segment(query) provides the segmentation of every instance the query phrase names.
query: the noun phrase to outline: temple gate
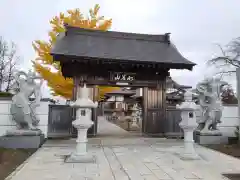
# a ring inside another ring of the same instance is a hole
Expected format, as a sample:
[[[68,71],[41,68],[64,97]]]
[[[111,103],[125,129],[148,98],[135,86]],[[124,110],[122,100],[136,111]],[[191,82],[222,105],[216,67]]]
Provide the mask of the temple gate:
[[[66,32],[59,34],[58,38],[55,45],[52,49],[51,54],[54,60],[60,62],[63,76],[73,78],[74,82],[73,99],[76,99],[78,89],[82,87],[84,83],[88,86],[92,88],[93,99],[94,101],[98,92],[96,86],[107,86],[132,87],[143,88],[143,110],[142,133],[149,135],[160,135],[164,133],[164,121],[166,121],[166,79],[169,75],[169,69],[185,69],[192,70],[194,63],[184,58],[170,41],[170,37],[169,33],[162,35],[152,35],[128,33],[109,31],[106,32],[79,28],[66,25]],[[97,135],[97,110],[93,110],[93,116],[94,126],[89,130],[89,134]]]

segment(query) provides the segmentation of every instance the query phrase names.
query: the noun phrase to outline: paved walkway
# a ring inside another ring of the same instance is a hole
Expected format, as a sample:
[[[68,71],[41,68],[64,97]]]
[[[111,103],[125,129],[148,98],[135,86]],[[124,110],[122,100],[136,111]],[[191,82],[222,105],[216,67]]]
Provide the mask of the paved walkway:
[[[98,120],[98,136],[101,137],[117,137],[115,136],[119,137],[130,136],[132,135],[127,131],[126,131],[118,126],[105,120],[104,117],[99,117]]]
[[[102,119],[100,123],[100,134],[114,133],[121,135],[120,130],[125,136],[106,137],[92,138],[89,141],[89,153],[94,154],[97,158],[96,164],[68,164],[63,162],[62,155],[74,151],[75,145],[75,140],[49,141],[32,156],[7,179],[16,180],[96,180],[151,180],[195,180],[199,179],[206,180],[219,180],[228,179],[220,174],[227,173],[236,173],[240,172],[240,160],[231,157],[205,148],[197,145],[197,151],[202,158],[202,160],[188,161],[180,159],[178,153],[183,152],[183,144],[181,140],[174,140],[155,138],[147,138],[132,136],[130,133],[123,131],[116,126]]]

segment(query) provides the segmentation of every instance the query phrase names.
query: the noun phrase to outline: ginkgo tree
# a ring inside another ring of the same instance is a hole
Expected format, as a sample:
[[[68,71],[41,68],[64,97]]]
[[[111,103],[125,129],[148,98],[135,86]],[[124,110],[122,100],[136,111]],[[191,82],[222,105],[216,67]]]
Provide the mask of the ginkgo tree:
[[[33,42],[33,47],[37,54],[37,58],[33,61],[33,66],[36,71],[41,75],[43,79],[47,81],[49,87],[52,92],[52,94],[57,96],[61,96],[67,99],[72,99],[73,80],[70,78],[66,78],[62,75],[60,63],[53,61],[53,58],[50,53],[52,47],[56,41],[58,34],[65,31],[64,23],[74,27],[78,27],[88,29],[107,31],[111,27],[112,23],[112,19],[105,19],[104,16],[100,16],[99,13],[100,6],[98,4],[89,10],[89,14],[85,18],[79,9],[68,10],[67,13],[61,13],[50,20],[50,23],[52,28],[50,32],[48,33],[49,37],[48,41],[37,40]],[[115,87],[111,87],[105,86],[107,87],[99,87],[99,99],[103,98],[105,93],[110,92],[119,88]]]

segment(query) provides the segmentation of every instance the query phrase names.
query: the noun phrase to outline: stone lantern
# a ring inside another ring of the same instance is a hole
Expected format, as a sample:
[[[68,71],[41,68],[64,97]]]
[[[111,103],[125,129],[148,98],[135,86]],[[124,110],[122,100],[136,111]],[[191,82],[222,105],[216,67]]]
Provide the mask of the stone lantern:
[[[138,128],[137,119],[138,116],[137,111],[138,111],[137,104],[134,104],[132,108],[131,107],[132,114],[131,112],[132,122],[132,126],[131,124],[132,128]]]
[[[179,124],[179,126],[183,129],[184,133],[184,153],[181,154],[182,158],[187,159],[199,159],[199,157],[195,150],[194,145],[193,135],[194,131],[197,127],[196,118],[196,110],[198,109],[197,105],[193,102],[192,98],[192,94],[190,91],[186,91],[184,95],[184,102],[179,105],[177,105],[177,109],[180,109],[181,111],[181,117],[182,121]]]
[[[90,99],[89,98],[89,90],[84,83],[84,87],[78,89],[79,95],[78,94],[78,99],[71,106],[75,108],[76,108],[76,119],[72,123],[75,128],[76,128],[78,133],[76,143],[77,141],[76,150],[70,156],[66,158],[66,162],[79,163],[95,162],[95,157],[87,153],[87,132],[90,127],[94,124],[92,120],[91,121],[92,108],[97,108],[98,104],[96,101],[95,103]]]

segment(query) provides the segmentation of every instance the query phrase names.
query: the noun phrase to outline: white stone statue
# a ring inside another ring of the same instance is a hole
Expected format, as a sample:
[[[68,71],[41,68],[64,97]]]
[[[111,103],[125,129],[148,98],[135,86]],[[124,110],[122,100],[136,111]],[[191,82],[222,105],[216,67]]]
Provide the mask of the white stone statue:
[[[196,131],[200,133],[201,134],[221,134],[219,130],[217,128],[217,124],[222,122],[220,120],[222,116],[222,112],[223,108],[221,99],[221,95],[223,88],[223,86],[227,85],[229,83],[220,80],[220,78],[214,77],[210,78],[205,78],[202,82],[198,83],[195,90],[198,95],[198,98],[201,109],[200,108],[201,113],[201,117],[198,121],[198,126]]]
[[[24,71],[19,71],[15,76],[16,80],[17,90],[16,94],[13,96],[10,111],[12,115],[13,120],[15,121],[19,130],[37,130],[36,126],[39,122],[39,119],[36,114],[35,110],[40,104],[40,97],[41,99],[40,93],[41,93],[40,89],[44,80],[40,77],[36,76],[37,75],[33,72],[29,71],[28,73],[22,72]],[[30,99],[29,99],[32,95],[36,96],[34,101],[30,101]],[[40,83],[36,83],[35,81],[36,79],[40,79]],[[25,76],[25,78],[21,78],[20,76]]]

